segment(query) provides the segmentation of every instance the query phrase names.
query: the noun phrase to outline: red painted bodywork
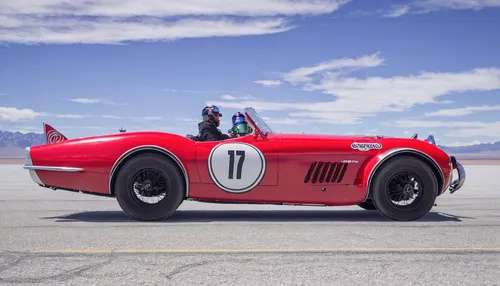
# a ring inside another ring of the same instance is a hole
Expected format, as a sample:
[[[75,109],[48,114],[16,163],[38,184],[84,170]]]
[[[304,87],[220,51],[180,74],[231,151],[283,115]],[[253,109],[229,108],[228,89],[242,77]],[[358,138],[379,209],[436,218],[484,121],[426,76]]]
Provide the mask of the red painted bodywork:
[[[60,142],[31,147],[30,151],[33,165],[38,166],[72,167],[83,168],[83,172],[59,172],[36,170],[38,176],[45,185],[65,189],[81,190],[95,193],[110,194],[110,173],[116,161],[130,149],[140,146],[157,146],[172,152],[181,162],[187,173],[189,181],[189,189],[188,198],[213,201],[338,205],[351,205],[363,202],[367,195],[367,183],[370,173],[385,152],[401,148],[417,150],[431,157],[439,166],[444,176],[442,191],[449,185],[452,169],[449,156],[437,147],[423,140],[407,138],[382,138],[374,136],[345,136],[271,133],[266,136],[255,136],[251,135],[217,142],[195,142],[183,136],[161,132],[127,132],[123,133],[68,140]],[[241,194],[234,194],[226,192],[215,185],[208,172],[207,160],[210,152],[216,145],[230,142],[243,142],[251,144],[261,150],[265,156],[267,164],[267,170],[260,184],[251,191]],[[356,161],[349,163],[342,181],[338,183],[303,183],[312,162],[341,162],[345,160]],[[377,150],[361,151],[350,148],[353,142],[381,143],[384,148]]]

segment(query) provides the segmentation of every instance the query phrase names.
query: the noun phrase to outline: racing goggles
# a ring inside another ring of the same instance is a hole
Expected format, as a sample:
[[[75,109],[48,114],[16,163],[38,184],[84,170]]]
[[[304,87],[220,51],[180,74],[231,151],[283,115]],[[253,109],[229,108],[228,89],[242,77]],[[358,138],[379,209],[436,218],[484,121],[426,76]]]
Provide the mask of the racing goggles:
[[[212,114],[216,115],[214,116],[222,117],[222,114],[217,106],[212,106]]]

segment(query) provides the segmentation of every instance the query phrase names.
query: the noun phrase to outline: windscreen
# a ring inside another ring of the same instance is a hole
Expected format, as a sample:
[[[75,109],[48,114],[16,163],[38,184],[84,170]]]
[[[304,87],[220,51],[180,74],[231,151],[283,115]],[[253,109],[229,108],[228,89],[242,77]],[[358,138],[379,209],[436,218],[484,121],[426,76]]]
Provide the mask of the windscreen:
[[[257,113],[254,108],[250,107],[246,107],[248,108],[245,108],[245,112],[250,119],[255,123],[256,127],[260,129],[263,133],[272,133],[272,130]]]

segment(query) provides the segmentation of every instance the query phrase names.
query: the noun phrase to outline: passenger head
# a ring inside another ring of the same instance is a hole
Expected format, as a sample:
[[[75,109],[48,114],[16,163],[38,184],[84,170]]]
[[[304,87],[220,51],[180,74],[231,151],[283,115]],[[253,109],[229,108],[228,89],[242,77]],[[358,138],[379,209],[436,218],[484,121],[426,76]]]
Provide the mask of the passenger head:
[[[232,130],[235,135],[243,136],[252,133],[252,129],[249,125],[246,119],[245,115],[239,112],[236,112],[232,117],[232,121],[233,125]]]

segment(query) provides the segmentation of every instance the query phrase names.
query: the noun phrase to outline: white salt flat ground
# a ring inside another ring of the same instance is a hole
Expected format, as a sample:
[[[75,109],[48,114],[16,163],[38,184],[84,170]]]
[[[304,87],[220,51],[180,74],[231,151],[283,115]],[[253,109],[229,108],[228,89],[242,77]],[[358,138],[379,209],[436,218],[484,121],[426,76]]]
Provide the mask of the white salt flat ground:
[[[393,222],[382,217],[375,211],[366,211],[356,207],[311,207],[244,205],[225,205],[185,202],[174,217],[168,221],[145,223],[130,219],[120,209],[115,199],[44,189],[31,182],[28,173],[19,165],[0,165],[0,285],[38,284],[48,285],[159,285],[364,285],[369,281],[373,285],[496,285],[500,276],[500,189],[499,184],[500,166],[466,166],[468,178],[464,187],[454,195],[446,194],[440,198],[431,213],[418,222]],[[258,253],[259,249],[289,249],[286,253]],[[331,250],[325,253],[308,253],[301,251],[308,248]],[[113,249],[130,250],[130,253],[100,253],[96,250],[108,251]],[[190,250],[185,253],[169,253],[164,251],[174,249]],[[228,250],[247,249],[249,253],[233,253]],[[405,253],[391,252],[398,248],[408,248]],[[52,250],[56,252],[32,253],[33,250]],[[216,253],[203,253],[202,249],[214,249]],[[444,248],[425,252],[421,248]],[[364,253],[361,248],[370,248]]]

